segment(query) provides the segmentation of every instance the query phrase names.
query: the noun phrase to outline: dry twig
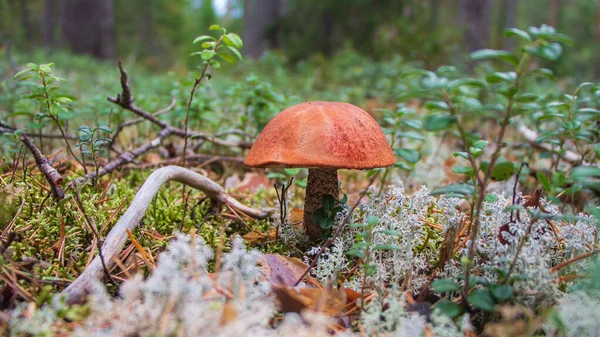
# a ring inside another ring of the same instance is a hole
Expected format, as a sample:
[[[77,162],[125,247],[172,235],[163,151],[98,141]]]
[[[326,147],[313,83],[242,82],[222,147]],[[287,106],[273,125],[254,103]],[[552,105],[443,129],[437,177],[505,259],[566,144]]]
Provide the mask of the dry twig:
[[[114,259],[120,252],[127,239],[127,230],[132,230],[137,227],[154,197],[162,185],[171,180],[180,182],[202,191],[212,200],[242,212],[254,218],[261,219],[267,218],[273,210],[256,210],[241,203],[227,194],[222,187],[210,179],[192,171],[178,166],[168,166],[157,170],[150,175],[141,187],[127,210],[108,234],[101,249],[108,269],[114,263]],[[83,273],[61,293],[66,295],[67,303],[79,303],[83,301],[89,286],[93,282],[103,276],[104,272],[101,259],[97,255]]]

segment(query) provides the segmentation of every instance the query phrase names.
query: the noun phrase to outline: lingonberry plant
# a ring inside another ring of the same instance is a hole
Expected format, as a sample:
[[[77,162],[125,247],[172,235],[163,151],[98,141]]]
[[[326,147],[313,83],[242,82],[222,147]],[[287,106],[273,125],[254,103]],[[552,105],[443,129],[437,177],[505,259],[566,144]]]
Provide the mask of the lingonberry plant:
[[[13,78],[25,81],[32,79],[34,80],[30,95],[26,97],[39,103],[39,111],[35,116],[36,119],[42,121],[48,119],[52,120],[59,130],[69,153],[80,165],[87,174],[87,169],[83,162],[75,155],[67,138],[63,125],[64,121],[72,116],[72,110],[70,104],[73,100],[71,96],[63,94],[58,91],[60,82],[66,79],[51,74],[54,63],[42,64],[38,65],[30,62],[25,69],[15,74]]]
[[[556,61],[562,54],[562,45],[571,45],[574,41],[549,26],[544,25],[538,28],[534,26],[527,31],[516,29],[506,29],[505,36],[518,38],[522,46],[515,52],[486,49],[477,51],[471,54],[472,61],[490,61],[492,66],[485,67],[485,80],[460,76],[456,71],[448,73],[446,68],[434,72],[423,70],[411,70],[403,73],[404,78],[417,77],[420,81],[420,89],[408,92],[398,97],[402,101],[417,98],[424,100],[424,107],[431,112],[423,120],[423,130],[439,133],[446,132],[456,136],[461,142],[463,151],[455,152],[454,156],[466,160],[468,165],[453,167],[454,172],[468,176],[466,184],[452,184],[432,192],[432,194],[450,194],[469,199],[471,209],[470,230],[470,241],[467,255],[464,259],[464,279],[461,293],[464,305],[469,303],[484,311],[491,311],[495,300],[508,300],[509,289],[503,284],[497,288],[490,284],[473,292],[472,269],[480,236],[481,220],[484,215],[484,201],[491,201],[494,197],[486,192],[491,181],[508,180],[517,170],[519,165],[503,155],[503,150],[507,145],[507,134],[515,129],[519,130],[518,124],[532,118],[538,125],[544,124],[541,134],[530,142],[537,146],[549,145],[545,151],[553,157],[552,166],[538,169],[537,177],[548,192],[555,195],[567,193],[571,194],[584,188],[597,188],[597,181],[593,178],[600,176],[600,169],[583,165],[585,160],[596,160],[594,145],[598,138],[598,132],[593,126],[599,121],[595,103],[587,99],[578,104],[578,92],[590,86],[595,95],[599,88],[589,82],[578,86],[573,95],[565,95],[542,105],[543,98],[531,89],[538,77],[553,79],[552,71],[539,67],[540,62]],[[569,146],[574,148],[579,158],[569,169],[560,165]],[[487,126],[496,131],[486,139],[478,129],[481,125],[473,125],[474,121],[495,121]],[[539,216],[531,214],[533,223],[539,220]],[[543,172],[549,172],[553,185]]]

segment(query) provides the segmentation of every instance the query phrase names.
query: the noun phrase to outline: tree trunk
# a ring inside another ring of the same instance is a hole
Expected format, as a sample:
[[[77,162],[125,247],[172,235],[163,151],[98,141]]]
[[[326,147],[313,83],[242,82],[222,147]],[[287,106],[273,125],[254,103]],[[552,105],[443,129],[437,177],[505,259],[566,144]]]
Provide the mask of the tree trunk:
[[[31,42],[32,38],[32,29],[31,25],[32,25],[30,18],[29,10],[27,1],[22,1],[21,3],[20,1],[21,11],[21,19],[24,31],[24,35],[25,39],[27,42]]]
[[[597,0],[596,11],[596,21],[594,27],[594,38],[596,46],[596,54],[595,71],[595,75],[596,79],[600,79],[600,0]]]
[[[431,10],[429,21],[430,21],[429,26],[430,30],[435,34],[439,25],[440,13],[440,0],[430,0],[430,4]]]
[[[43,43],[44,47],[48,48],[52,48],[55,43],[55,35],[56,19],[58,15],[57,6],[57,0],[44,0],[43,23]]]
[[[243,34],[244,44],[244,52],[247,56],[254,57],[259,57],[266,49],[280,47],[281,45],[281,29],[276,26],[277,21],[282,17],[285,12],[287,5],[287,0],[244,0],[244,30]]]
[[[558,23],[560,9],[562,6],[562,1],[560,0],[550,0],[550,4],[548,10],[548,15],[547,24],[553,27],[557,27]]]
[[[62,39],[73,52],[77,53],[88,54],[103,59],[108,59],[114,57],[114,28],[113,5],[112,0],[63,0],[63,6]]]
[[[462,23],[465,30],[464,35],[465,44],[470,52],[487,47],[489,35],[490,0],[462,0]]]
[[[516,28],[517,23],[518,11],[518,4],[517,0],[504,0],[505,2],[506,13],[505,22],[506,28]],[[515,38],[506,39],[506,49],[510,51],[514,50],[516,41]]]

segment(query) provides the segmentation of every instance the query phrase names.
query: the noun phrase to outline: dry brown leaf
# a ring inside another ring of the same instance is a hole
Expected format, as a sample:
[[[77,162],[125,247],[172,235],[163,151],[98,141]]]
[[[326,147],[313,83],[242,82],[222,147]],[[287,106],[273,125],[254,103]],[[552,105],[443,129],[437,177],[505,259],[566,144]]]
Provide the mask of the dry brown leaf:
[[[304,213],[303,209],[302,209],[294,207],[290,209],[290,222],[293,224],[303,222]]]
[[[308,267],[307,265],[297,258],[274,254],[266,254],[259,260],[258,264],[261,266],[268,281],[275,285],[295,286],[296,282],[304,273]],[[319,283],[311,277],[306,275],[305,280],[310,283],[317,284]]]
[[[280,303],[282,312],[294,312],[299,313],[305,309],[323,313],[330,316],[335,316],[340,314],[346,303],[346,291],[342,289],[308,288],[295,289],[282,286],[274,286],[273,290]]]
[[[223,307],[222,310],[221,317],[219,323],[220,326],[224,326],[236,320],[238,315],[237,316],[237,311],[235,307],[232,303],[228,302],[226,302]]]
[[[250,172],[245,174],[243,179],[240,183],[236,185],[234,189],[242,193],[248,193],[253,194],[259,189],[263,188],[267,188],[271,185],[270,181],[265,174],[261,173],[254,172]]]
[[[276,236],[276,230],[274,229],[269,229],[267,233],[261,232],[259,229],[255,228],[250,232],[244,235],[243,239],[247,241],[248,245],[252,245],[256,243],[262,243],[266,241],[274,240]]]

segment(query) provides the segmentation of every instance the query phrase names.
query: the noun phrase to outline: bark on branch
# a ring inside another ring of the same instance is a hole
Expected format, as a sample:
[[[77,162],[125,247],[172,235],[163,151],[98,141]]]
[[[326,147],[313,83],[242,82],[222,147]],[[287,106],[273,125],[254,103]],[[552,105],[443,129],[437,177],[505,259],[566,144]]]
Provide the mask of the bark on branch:
[[[127,230],[131,231],[137,227],[150,204],[162,185],[169,181],[177,181],[202,191],[212,200],[228,206],[254,218],[261,219],[267,218],[272,211],[267,209],[257,210],[243,204],[226,193],[220,185],[205,177],[188,169],[176,166],[168,166],[154,171],[147,179],[137,193],[128,209],[108,234],[101,249],[108,269],[114,264],[113,258],[120,252],[127,239]],[[85,298],[90,284],[104,275],[104,271],[101,259],[97,255],[92,262],[81,275],[62,292],[65,296],[68,304],[81,303]]]
[[[128,76],[126,71],[123,67],[120,61],[118,65],[121,75],[120,79],[122,90],[122,92],[115,97],[108,97],[107,100],[120,106],[124,109],[128,110],[147,120],[163,129],[170,129],[170,134],[182,137],[186,136],[185,130],[174,127],[168,123],[160,120],[154,115],[136,106],[128,83]],[[229,147],[236,147],[244,149],[249,149],[252,144],[245,141],[240,141],[232,142],[219,139],[211,135],[208,135],[202,132],[189,131],[186,135],[191,138],[196,138],[214,143],[214,144]]]
[[[25,133],[20,136],[21,141],[25,144],[32,154],[35,160],[36,164],[40,171],[44,174],[45,178],[51,186],[51,190],[54,198],[59,199],[63,199],[65,196],[62,186],[63,178],[50,163],[50,162],[33,143],[29,137]]]

